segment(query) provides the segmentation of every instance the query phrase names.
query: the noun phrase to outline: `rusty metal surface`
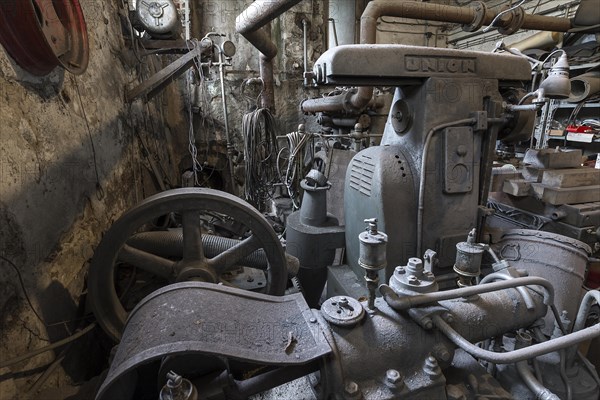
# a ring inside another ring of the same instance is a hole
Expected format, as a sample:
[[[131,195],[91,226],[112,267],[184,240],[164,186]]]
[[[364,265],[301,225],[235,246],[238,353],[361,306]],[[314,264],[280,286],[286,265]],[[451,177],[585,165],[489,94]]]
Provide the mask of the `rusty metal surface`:
[[[47,74],[59,65],[74,74],[83,74],[87,68],[89,57],[89,47],[86,24],[82,10],[77,0],[57,0],[53,1],[31,0],[6,0],[0,2],[0,41],[6,50],[22,68],[34,75],[42,76]]]
[[[168,355],[187,354],[213,355],[255,363],[281,366],[304,365],[331,353],[331,348],[321,335],[320,329],[313,314],[300,294],[278,297],[259,294],[221,286],[197,282],[186,282],[165,287],[144,298],[132,312],[128,320],[127,326],[108,375],[98,393],[97,400],[119,399],[120,384],[131,378],[129,374],[142,365]]]

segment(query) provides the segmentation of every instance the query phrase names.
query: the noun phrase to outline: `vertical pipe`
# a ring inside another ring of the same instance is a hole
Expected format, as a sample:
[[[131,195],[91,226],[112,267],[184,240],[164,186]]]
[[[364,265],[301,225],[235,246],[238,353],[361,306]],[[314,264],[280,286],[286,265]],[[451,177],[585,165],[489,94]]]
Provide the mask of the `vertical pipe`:
[[[277,48],[270,38],[270,29],[269,22],[300,2],[302,0],[256,0],[243,11],[236,19],[236,31],[242,35],[261,52],[259,63],[259,67],[265,88],[261,97],[261,106],[274,112],[274,82],[272,61],[277,53]]]
[[[261,107],[266,108],[273,112],[275,109],[274,86],[274,75],[272,58],[269,57],[261,53],[259,57],[259,67],[260,75],[263,81],[264,87],[261,97]],[[263,29],[266,33],[266,38],[271,39],[271,26],[268,22]]]
[[[217,48],[219,55],[219,70],[221,91],[223,111],[224,124],[227,144],[227,151],[228,165],[230,172],[231,185],[232,193],[236,192],[235,188],[235,184],[233,160],[233,149],[234,149],[232,141],[231,133],[229,128],[227,100],[225,92],[224,71],[224,60],[222,50],[218,45]]]
[[[304,86],[308,86],[308,80],[307,76],[308,68],[308,50],[307,29],[308,29],[307,25],[308,23],[306,19],[302,19],[303,31],[303,43],[304,71]]]

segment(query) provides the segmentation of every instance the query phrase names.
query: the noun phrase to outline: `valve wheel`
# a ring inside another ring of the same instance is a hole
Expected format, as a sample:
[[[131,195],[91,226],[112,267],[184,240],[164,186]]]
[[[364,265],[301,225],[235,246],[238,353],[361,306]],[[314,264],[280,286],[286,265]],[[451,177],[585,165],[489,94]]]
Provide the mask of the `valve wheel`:
[[[247,203],[231,194],[211,189],[199,188],[184,188],[171,190],[149,197],[120,217],[105,234],[95,252],[90,267],[88,279],[88,294],[92,309],[100,325],[113,340],[119,341],[128,315],[116,288],[117,271],[123,263],[163,279],[170,283],[192,280],[235,286],[227,279],[233,270],[240,268],[240,264],[259,252],[266,257],[267,265],[245,263],[252,273],[260,272],[266,279],[261,292],[274,295],[283,295],[287,281],[287,265],[284,251],[275,232],[263,215]],[[207,213],[229,217],[246,232],[242,240],[230,242],[233,246],[209,258],[203,240],[201,216]],[[166,229],[148,232],[149,224],[167,215],[178,217],[181,236],[180,249],[167,245],[165,255],[165,246],[139,246],[141,236],[151,234],[168,234]]]

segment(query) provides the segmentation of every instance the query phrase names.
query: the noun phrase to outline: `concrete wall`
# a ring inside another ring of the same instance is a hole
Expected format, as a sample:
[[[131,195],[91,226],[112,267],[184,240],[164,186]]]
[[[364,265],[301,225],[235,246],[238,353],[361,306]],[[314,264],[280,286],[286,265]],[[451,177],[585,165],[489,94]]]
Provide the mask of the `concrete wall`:
[[[177,132],[186,130],[177,88],[173,86],[162,96],[148,105],[139,103],[129,106],[124,103],[124,89],[139,82],[138,72],[159,67],[150,57],[140,70],[131,53],[125,49],[117,3],[91,1],[81,1],[88,27],[90,46],[90,65],[86,73],[77,77],[58,68],[46,77],[37,78],[23,71],[0,46],[0,254],[3,258],[0,262],[0,360],[5,360],[70,335],[76,323],[60,324],[75,317],[89,260],[103,233],[122,212],[156,191],[156,185],[148,173],[147,164],[140,151],[139,134],[172,180],[176,183],[178,159],[169,144],[178,142]],[[22,392],[53,356],[51,352],[14,366],[12,372],[29,370],[26,374],[11,375],[11,371],[0,371],[0,398],[9,399],[15,390]],[[11,264],[19,270],[33,305],[44,322],[39,321],[27,304],[16,272]],[[82,380],[82,374],[53,376],[48,383],[58,386],[71,379]],[[165,117],[162,101],[169,104],[170,115]],[[16,390],[11,377],[19,377]],[[79,355],[85,360],[91,354],[84,352]]]
[[[302,18],[309,22],[308,35],[308,46],[309,68],[312,69],[313,62],[326,50],[327,2],[314,0],[302,2],[272,22],[271,27],[272,37],[278,48],[278,53],[274,61],[275,79],[275,113],[280,126],[280,135],[296,130],[299,123],[312,123],[312,118],[301,115],[299,111],[300,101],[304,98],[317,95],[317,90],[303,87],[303,41]],[[201,37],[210,31],[222,33],[235,44],[237,51],[232,60],[232,67],[227,68],[226,87],[230,126],[234,134],[236,146],[240,151],[243,147],[241,131],[243,115],[257,105],[256,99],[261,91],[260,85],[249,85],[241,94],[241,87],[245,79],[259,77],[258,66],[259,52],[242,36],[235,32],[235,18],[252,2],[247,0],[204,0],[192,3],[193,16],[192,25],[193,36]],[[223,121],[223,116],[219,83],[216,69],[209,78],[207,87],[211,107],[203,109],[203,116],[208,118],[213,117],[219,121]],[[216,137],[223,139],[222,130],[218,123]],[[206,136],[200,136],[200,142],[206,140]]]

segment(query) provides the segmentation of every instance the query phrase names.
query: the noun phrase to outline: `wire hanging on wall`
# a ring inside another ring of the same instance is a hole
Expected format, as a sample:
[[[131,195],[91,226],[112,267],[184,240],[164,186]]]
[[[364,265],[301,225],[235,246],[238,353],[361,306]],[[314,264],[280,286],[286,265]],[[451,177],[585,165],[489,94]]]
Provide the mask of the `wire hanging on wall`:
[[[278,182],[279,178],[277,172],[277,163],[278,146],[275,129],[275,121],[273,116],[269,110],[265,108],[261,108],[245,114],[243,118],[242,129],[244,137],[244,153],[246,169],[245,170],[245,199],[259,210],[264,211],[266,200],[272,197],[274,190],[274,185]]]

